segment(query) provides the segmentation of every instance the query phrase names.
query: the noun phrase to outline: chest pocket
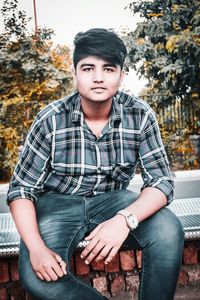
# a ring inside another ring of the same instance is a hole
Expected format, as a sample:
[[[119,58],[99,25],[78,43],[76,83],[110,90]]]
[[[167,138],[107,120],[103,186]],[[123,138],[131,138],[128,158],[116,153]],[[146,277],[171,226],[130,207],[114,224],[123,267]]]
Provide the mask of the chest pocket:
[[[135,172],[136,164],[132,163],[117,163],[116,161],[113,165],[112,172],[112,178],[116,180],[117,181],[123,182],[130,181],[130,180],[133,176]]]

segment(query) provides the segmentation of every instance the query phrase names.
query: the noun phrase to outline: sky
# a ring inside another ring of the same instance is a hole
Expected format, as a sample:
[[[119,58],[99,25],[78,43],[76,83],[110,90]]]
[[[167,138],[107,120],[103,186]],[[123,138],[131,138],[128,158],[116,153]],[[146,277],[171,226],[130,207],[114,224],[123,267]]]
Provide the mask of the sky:
[[[113,28],[118,31],[122,30],[124,28],[134,29],[140,17],[133,17],[132,12],[128,9],[124,9],[132,0],[35,0],[36,2],[37,22],[39,27],[45,27],[53,29],[55,34],[53,38],[55,43],[66,44],[72,47],[74,37],[78,32],[87,30],[94,27]],[[132,70],[128,76],[126,76],[124,84],[126,88],[130,89],[134,94],[138,94],[140,90],[144,87],[145,81],[143,80],[139,80],[134,71]],[[33,18],[28,25],[30,30],[34,30],[34,19],[33,0],[18,0],[19,8],[25,10],[27,16]],[[0,0],[0,7],[2,6],[3,0]]]

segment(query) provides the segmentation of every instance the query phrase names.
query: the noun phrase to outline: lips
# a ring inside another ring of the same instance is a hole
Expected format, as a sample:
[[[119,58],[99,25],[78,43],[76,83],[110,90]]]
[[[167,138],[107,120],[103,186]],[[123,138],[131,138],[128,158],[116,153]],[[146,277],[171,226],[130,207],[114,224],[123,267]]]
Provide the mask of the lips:
[[[102,91],[106,89],[107,88],[101,87],[95,87],[90,89],[93,89],[91,90],[98,91]]]
[[[106,90],[106,88],[98,86],[99,87],[95,87],[91,89],[93,91],[97,93],[101,93]]]

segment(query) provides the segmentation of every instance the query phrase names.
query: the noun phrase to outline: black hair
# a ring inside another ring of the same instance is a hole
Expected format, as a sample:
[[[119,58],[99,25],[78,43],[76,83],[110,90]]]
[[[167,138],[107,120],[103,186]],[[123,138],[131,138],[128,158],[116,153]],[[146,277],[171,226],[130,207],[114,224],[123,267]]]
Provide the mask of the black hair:
[[[123,68],[124,61],[127,54],[126,48],[123,42],[116,33],[111,30],[100,28],[95,28],[89,30],[85,32],[81,32],[76,35],[74,41],[74,47],[75,45],[73,56],[73,60],[74,68],[76,69],[77,64],[80,60],[85,58],[88,56],[96,56],[103,59],[109,63],[116,65],[120,65],[121,69]]]

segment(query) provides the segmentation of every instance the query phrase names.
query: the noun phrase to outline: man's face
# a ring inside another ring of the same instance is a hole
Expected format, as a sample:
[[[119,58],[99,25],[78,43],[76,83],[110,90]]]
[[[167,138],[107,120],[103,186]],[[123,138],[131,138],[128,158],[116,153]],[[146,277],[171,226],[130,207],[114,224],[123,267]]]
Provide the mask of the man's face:
[[[78,91],[79,91],[82,100],[90,101],[95,102],[101,102],[109,100],[116,94],[123,78],[124,74],[119,65],[115,65],[111,64],[104,60],[95,56],[89,56],[83,59],[78,62],[74,75],[75,83]]]

